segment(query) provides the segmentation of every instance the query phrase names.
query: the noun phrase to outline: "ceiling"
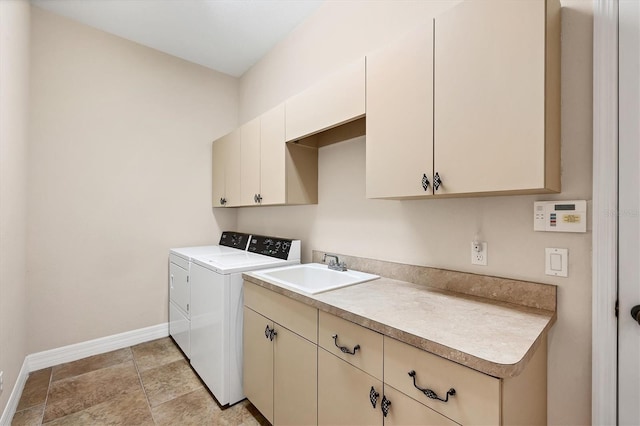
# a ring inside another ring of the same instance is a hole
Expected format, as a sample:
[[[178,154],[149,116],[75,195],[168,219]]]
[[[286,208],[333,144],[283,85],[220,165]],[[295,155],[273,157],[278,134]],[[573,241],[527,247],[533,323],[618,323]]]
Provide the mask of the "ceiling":
[[[31,0],[32,4],[52,12],[172,55],[236,77],[242,75],[300,23],[317,9],[323,0]]]

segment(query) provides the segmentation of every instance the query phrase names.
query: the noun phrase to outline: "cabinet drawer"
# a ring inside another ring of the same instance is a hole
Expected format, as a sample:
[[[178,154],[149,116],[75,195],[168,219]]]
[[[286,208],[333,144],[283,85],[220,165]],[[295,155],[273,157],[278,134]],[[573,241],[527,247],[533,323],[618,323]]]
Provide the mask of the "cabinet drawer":
[[[318,345],[331,353],[377,378],[382,381],[383,365],[383,335],[333,315],[323,312],[319,312],[319,330]],[[344,353],[336,345],[345,347],[353,352],[357,344],[358,348],[354,354]],[[337,335],[336,340],[332,337]]]
[[[385,384],[384,389],[384,395],[391,403],[389,412],[384,422],[385,426],[403,426],[426,425],[439,425],[454,426],[458,424],[443,416],[430,408],[419,403],[390,386]]]
[[[421,403],[457,422],[463,424],[500,424],[500,380],[447,360],[396,340],[384,336],[384,374],[385,382]],[[441,398],[446,399],[447,391],[451,388],[455,389],[455,395],[449,397],[448,403],[429,398],[414,386],[414,379],[409,375],[409,371],[415,371],[415,382],[418,387],[431,390]]]
[[[317,309],[274,292],[254,284],[244,281],[244,305],[265,316],[284,327],[296,333],[314,343],[317,343],[317,328],[318,324],[317,313]]]

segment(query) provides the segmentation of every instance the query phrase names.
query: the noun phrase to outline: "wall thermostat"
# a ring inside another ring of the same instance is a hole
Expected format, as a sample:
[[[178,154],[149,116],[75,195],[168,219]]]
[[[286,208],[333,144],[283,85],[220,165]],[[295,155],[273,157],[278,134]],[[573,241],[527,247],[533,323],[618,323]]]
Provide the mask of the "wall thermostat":
[[[582,233],[586,232],[587,212],[587,204],[585,200],[579,200],[575,201],[564,201],[560,202],[552,201],[534,202],[534,231],[561,232],[578,232]]]

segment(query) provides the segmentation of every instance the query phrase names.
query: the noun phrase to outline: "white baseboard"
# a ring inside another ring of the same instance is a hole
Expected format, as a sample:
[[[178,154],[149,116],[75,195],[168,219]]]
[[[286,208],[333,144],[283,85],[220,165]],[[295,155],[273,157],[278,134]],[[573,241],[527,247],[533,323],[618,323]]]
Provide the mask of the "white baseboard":
[[[157,325],[92,340],[32,354],[26,356],[22,368],[0,420],[0,426],[9,425],[13,417],[30,371],[31,372],[61,364],[123,348],[169,336],[169,327],[167,322]]]
[[[29,374],[27,359],[25,358],[13,389],[0,419],[0,426],[6,426],[10,425],[17,408],[23,390]]]
[[[168,323],[164,323],[153,326],[83,342],[54,349],[28,355],[27,361],[30,372],[95,355],[123,348],[159,338],[166,337],[169,335]]]

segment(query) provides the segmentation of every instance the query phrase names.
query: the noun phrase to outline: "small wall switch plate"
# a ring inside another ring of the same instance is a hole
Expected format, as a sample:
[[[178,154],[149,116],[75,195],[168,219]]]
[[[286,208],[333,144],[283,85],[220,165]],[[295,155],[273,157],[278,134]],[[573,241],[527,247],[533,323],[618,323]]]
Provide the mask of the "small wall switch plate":
[[[551,276],[568,277],[568,249],[556,248],[545,248],[545,273]]]
[[[473,241],[471,244],[471,264],[476,265],[487,266],[488,262],[488,246],[487,242],[483,242]]]
[[[3,371],[0,371],[0,394],[3,390]]]

